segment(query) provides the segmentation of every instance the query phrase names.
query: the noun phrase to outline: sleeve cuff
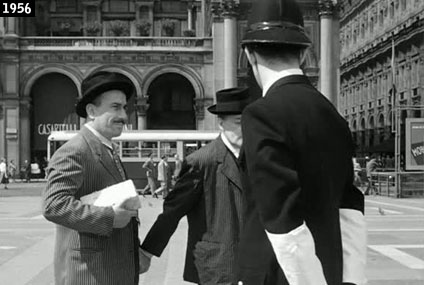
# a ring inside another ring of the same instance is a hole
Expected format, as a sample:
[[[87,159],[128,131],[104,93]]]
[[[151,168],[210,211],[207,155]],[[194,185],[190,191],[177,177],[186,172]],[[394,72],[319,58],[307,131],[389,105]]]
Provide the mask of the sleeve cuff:
[[[287,279],[291,285],[318,284],[326,285],[327,283],[325,279],[321,263],[315,253],[315,244],[311,233],[304,222],[302,225],[286,234],[275,234],[267,232],[266,233],[271,243],[279,264],[283,270]]]
[[[364,216],[360,211],[349,209],[340,209],[340,224],[342,237],[343,253],[343,282],[358,284],[359,285],[366,284],[367,280],[365,276],[366,256],[366,225]]]

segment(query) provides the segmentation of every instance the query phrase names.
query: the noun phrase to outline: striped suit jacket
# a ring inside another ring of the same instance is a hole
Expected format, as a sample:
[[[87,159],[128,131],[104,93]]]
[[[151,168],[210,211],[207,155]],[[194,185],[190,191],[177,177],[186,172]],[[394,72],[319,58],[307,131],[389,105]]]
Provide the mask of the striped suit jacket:
[[[84,126],[80,133],[56,151],[49,163],[47,185],[43,195],[43,215],[50,221],[56,224],[56,238],[54,262],[55,278],[55,285],[107,285],[138,284],[138,246],[139,246],[137,221],[133,219],[126,227],[119,229],[113,229],[114,213],[112,207],[99,207],[81,204],[80,197],[86,195],[122,181],[122,178],[107,149],[93,133]]]
[[[215,285],[220,284],[236,284],[237,278],[236,273],[238,240],[242,219],[241,215],[242,211],[241,183],[236,159],[219,138],[189,156],[184,160],[180,174],[174,189],[165,199],[163,213],[159,216],[147,235],[142,245],[143,249],[157,256],[161,255],[182,217],[187,216],[188,222],[188,237],[184,273],[184,280],[195,283]]]

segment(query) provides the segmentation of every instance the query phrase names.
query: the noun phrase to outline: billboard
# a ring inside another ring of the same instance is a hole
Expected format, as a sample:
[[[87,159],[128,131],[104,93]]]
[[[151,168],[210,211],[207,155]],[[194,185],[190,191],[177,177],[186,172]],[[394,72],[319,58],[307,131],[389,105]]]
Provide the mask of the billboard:
[[[424,170],[424,118],[406,118],[406,134],[405,141],[406,139],[405,150],[405,170]]]

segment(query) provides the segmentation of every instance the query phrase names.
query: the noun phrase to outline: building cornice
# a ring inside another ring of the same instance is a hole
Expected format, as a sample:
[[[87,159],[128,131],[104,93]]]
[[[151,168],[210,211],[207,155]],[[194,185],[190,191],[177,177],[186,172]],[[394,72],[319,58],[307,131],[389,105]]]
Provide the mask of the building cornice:
[[[392,32],[395,43],[395,47],[415,36],[420,34],[424,34],[424,19],[423,19],[408,27],[402,30],[395,29],[386,33],[380,37],[360,48],[348,56],[341,60],[341,66],[340,66],[342,73],[347,73],[365,63],[377,57],[377,55],[382,54],[389,52],[392,47]],[[397,34],[395,31],[397,30]]]

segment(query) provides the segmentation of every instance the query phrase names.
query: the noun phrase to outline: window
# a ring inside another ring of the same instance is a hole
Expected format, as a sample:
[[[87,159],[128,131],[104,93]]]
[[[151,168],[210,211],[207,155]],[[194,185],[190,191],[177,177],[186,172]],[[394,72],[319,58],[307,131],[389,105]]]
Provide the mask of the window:
[[[56,0],[56,11],[60,13],[78,12],[78,1],[76,0]]]

